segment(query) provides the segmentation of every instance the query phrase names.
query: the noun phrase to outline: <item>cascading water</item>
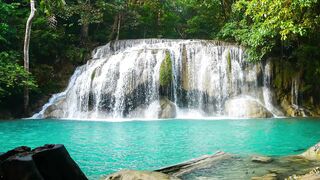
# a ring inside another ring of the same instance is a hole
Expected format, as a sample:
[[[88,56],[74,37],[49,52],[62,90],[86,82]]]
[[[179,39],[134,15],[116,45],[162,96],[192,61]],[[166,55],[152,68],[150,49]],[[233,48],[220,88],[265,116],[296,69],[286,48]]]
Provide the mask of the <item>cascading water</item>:
[[[300,116],[307,117],[306,112],[305,114],[305,110],[304,108],[299,106],[299,93],[300,79],[300,75],[296,75],[298,76],[292,78],[291,89],[291,105],[295,111],[296,113],[294,114],[299,114]]]
[[[298,98],[299,96],[299,82],[300,80],[298,75],[297,77],[296,77],[292,79],[291,94],[291,99],[292,97],[291,102],[293,107],[294,106],[297,110],[299,106]]]
[[[265,91],[271,92],[266,83],[259,83],[259,77],[264,76],[267,71],[261,71],[261,63],[251,64],[246,62],[244,53],[241,47],[217,41],[189,40],[143,39],[145,40],[128,40],[116,41],[96,49],[93,53],[93,58],[84,65],[78,68],[72,77],[68,87],[65,91],[54,96],[34,118],[49,118],[47,117],[84,119],[129,118],[160,118],[160,111],[171,112],[169,108],[174,109],[176,117],[189,118],[191,114],[195,118],[219,116],[232,116],[232,106],[227,113],[226,103],[232,99],[240,97],[257,102],[271,112],[275,113],[271,98],[266,97]],[[165,58],[167,52],[169,52],[172,63],[173,80],[171,84],[169,97],[164,97],[160,92],[159,77],[161,64]]]
[[[271,61],[267,61],[267,62],[264,67],[263,85],[263,97],[265,106],[270,112],[276,116],[283,116],[284,114],[278,109],[273,105],[273,94],[270,88],[271,84],[272,72],[271,65],[272,67]]]

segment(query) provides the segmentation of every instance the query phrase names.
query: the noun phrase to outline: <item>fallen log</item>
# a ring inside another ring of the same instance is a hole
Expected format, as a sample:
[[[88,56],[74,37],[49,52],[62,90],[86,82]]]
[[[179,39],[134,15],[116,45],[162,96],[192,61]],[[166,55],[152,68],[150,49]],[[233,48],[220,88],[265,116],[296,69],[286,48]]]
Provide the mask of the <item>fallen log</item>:
[[[220,151],[212,155],[205,155],[198,158],[192,159],[188,161],[184,162],[174,165],[162,168],[154,171],[159,172],[175,177],[180,177],[185,174],[191,172],[195,170],[197,170],[210,167],[215,161],[217,161],[230,158],[232,156],[231,155]]]

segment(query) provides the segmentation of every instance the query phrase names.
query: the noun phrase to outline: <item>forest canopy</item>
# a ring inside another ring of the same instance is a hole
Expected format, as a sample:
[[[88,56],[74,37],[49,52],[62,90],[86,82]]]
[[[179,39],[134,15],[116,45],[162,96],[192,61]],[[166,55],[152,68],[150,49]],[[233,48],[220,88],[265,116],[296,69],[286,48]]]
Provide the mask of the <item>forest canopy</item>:
[[[90,51],[95,47],[113,40],[146,38],[207,39],[217,39],[237,43],[245,47],[250,61],[262,61],[269,57],[276,56],[285,61],[293,63],[293,70],[302,65],[307,69],[310,86],[316,86],[320,81],[320,54],[319,49],[320,45],[320,4],[318,0],[65,0],[61,1],[49,0],[35,0],[37,9],[32,26],[30,48],[30,73],[23,70],[23,42],[26,22],[30,12],[30,0],[0,0],[0,106],[8,108],[19,108],[22,98],[23,87],[27,87],[32,90],[31,99],[36,102],[43,98],[64,88],[68,78],[76,66],[83,64],[90,56]]]

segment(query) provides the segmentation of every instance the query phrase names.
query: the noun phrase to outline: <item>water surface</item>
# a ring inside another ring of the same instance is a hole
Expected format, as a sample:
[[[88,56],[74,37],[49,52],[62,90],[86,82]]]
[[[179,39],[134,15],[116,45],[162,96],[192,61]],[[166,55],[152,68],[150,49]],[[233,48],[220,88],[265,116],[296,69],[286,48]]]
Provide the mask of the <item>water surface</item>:
[[[314,119],[244,119],[240,120],[175,120],[153,121],[105,122],[82,121],[60,120],[30,120],[0,121],[0,152],[4,152],[14,147],[23,145],[34,147],[49,143],[64,144],[72,156],[89,178],[96,179],[102,175],[108,174],[123,169],[136,169],[151,170],[170,165],[206,154],[212,154],[219,150],[235,154],[242,155],[259,154],[277,156],[290,155],[297,154],[320,141],[320,120]]]

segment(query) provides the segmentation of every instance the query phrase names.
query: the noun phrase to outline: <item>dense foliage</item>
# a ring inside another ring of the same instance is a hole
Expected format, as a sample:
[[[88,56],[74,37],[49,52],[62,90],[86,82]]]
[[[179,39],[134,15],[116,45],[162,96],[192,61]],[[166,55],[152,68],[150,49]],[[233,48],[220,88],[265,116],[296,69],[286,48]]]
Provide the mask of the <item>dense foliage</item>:
[[[318,0],[63,0],[58,1],[52,0],[36,0],[37,13],[32,26],[30,50],[30,66],[31,74],[25,72],[21,66],[23,61],[22,56],[23,42],[26,20],[30,12],[28,0],[0,0],[0,83],[0,107],[13,108],[7,106],[8,102],[16,102],[13,107],[21,103],[22,87],[27,86],[32,90],[31,99],[36,108],[35,103],[64,88],[70,75],[76,66],[84,63],[89,58],[90,52],[93,48],[112,40],[140,38],[180,38],[219,39],[236,42],[247,48],[249,56],[252,61],[260,61],[272,56],[276,56],[287,62],[294,71],[301,71],[307,83],[306,88],[309,94],[319,90],[320,74],[319,32],[320,28],[320,4]]]
[[[319,33],[320,23],[320,3],[316,0],[254,0],[250,1],[246,0],[238,0],[233,6],[233,16],[230,22],[226,23],[220,34],[223,38],[231,38],[236,41],[247,47],[249,51],[249,57],[253,60],[260,60],[271,52],[281,44],[287,48],[295,48],[306,39],[313,38],[312,35]]]

